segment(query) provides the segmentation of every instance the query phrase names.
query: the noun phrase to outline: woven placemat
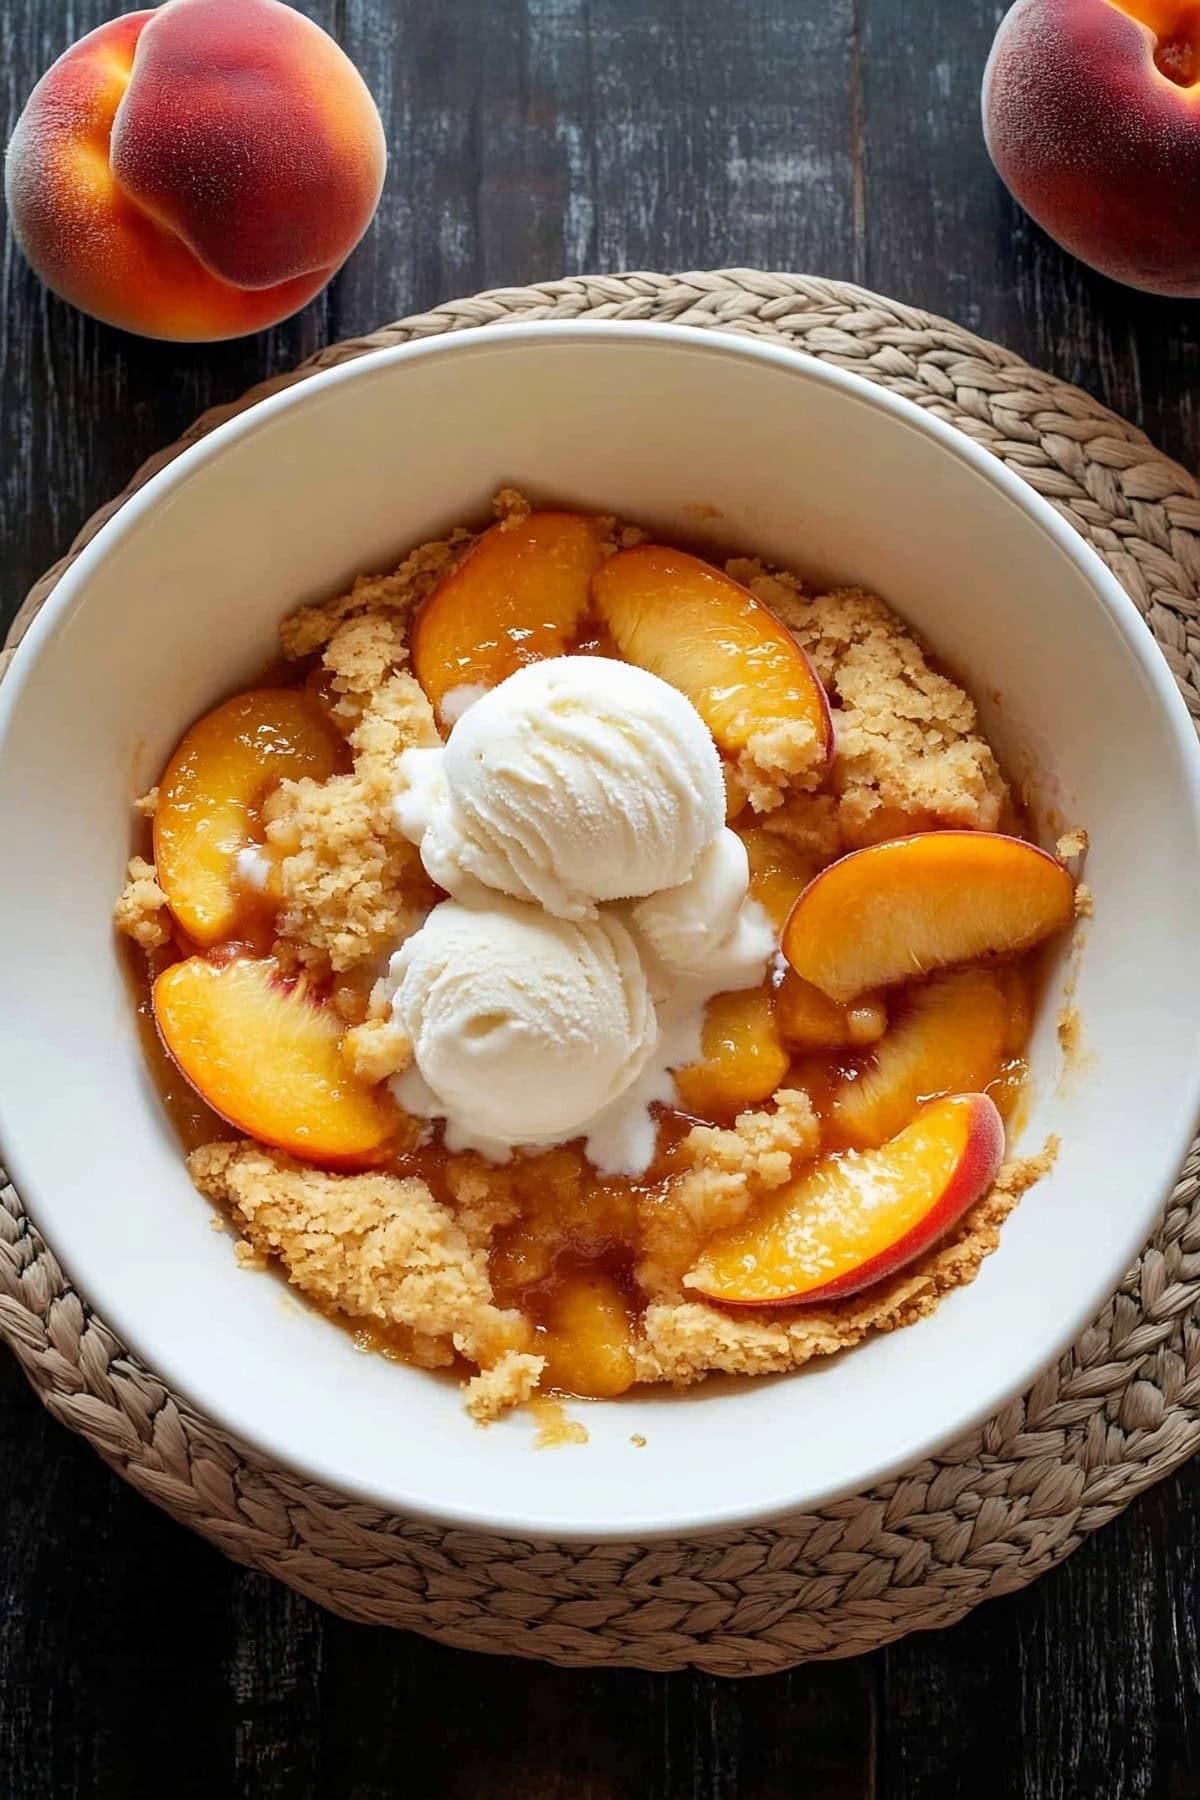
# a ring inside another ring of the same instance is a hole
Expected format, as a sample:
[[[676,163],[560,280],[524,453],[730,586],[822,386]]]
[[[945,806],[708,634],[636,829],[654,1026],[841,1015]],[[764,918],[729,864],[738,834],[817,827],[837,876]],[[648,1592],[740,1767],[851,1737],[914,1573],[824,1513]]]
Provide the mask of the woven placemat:
[[[1194,1147],[1158,1233],[1108,1305],[1068,1355],[979,1432],[865,1494],[777,1524],[699,1541],[562,1547],[411,1524],[284,1474],[205,1420],[130,1355],[80,1298],[0,1174],[0,1330],[44,1404],[139,1491],[238,1560],[268,1571],[348,1618],[415,1629],[453,1645],[580,1665],[602,1664],[746,1674],[870,1650],[911,1630],[951,1624],[983,1599],[1025,1586],[1200,1446],[1200,1145]],[[13,644],[69,563],[127,496],[189,444],[265,395],[371,349],[506,320],[593,318],[654,320],[765,337],[882,383],[968,433],[1044,494],[1103,556],[1154,630],[1195,718],[1200,719],[1200,487],[1135,429],[1080,392],[950,323],[849,285],[783,274],[736,270],[702,274],[599,276],[482,293],[324,350],[300,368],[202,416],[178,442],[143,465],[125,492],[88,521],[69,552],[33,589],[9,639]]]

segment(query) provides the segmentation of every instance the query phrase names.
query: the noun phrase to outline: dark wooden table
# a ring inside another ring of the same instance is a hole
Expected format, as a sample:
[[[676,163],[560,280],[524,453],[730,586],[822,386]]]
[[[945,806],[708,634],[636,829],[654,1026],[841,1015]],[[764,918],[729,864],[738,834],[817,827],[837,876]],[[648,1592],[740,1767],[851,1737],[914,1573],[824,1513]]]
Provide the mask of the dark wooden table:
[[[755,265],[846,277],[949,315],[1096,393],[1193,467],[1200,456],[1196,374],[1200,311],[1120,291],[1069,261],[1014,209],[990,170],[978,123],[978,83],[1000,5],[988,0],[306,0],[305,8],[341,40],[381,103],[392,164],[376,223],[342,276],[299,317],[260,338],[200,349],[146,343],[96,325],[47,296],[8,241],[0,313],[0,461],[5,621],[84,518],[201,410],[332,341],[457,294],[587,270]],[[1200,1793],[1200,1463],[1162,1485],[1030,1592],[986,1607],[954,1630],[860,1659],[737,1684],[687,1674],[569,1673],[448,1651],[414,1637],[346,1625],[265,1578],[239,1569],[125,1489],[83,1443],[50,1424],[9,1359],[0,1356],[0,1792],[6,1800],[136,1800],[140,1796],[309,1800],[467,1800],[498,1794],[518,1800],[925,1800],[958,1794],[1048,1800],[1180,1800]],[[8,134],[33,80],[71,39],[105,19],[115,0],[0,0],[0,74]]]

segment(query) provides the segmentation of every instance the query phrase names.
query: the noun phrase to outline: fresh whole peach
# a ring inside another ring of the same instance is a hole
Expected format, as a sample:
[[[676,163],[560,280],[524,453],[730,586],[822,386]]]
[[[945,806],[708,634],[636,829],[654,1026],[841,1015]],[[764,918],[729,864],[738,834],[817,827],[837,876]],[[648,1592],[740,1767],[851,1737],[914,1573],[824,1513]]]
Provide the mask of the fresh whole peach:
[[[117,18],[76,42],[41,78],[22,113],[9,146],[5,187],[17,239],[38,275],[65,300],[109,323],[150,337],[199,341],[237,336],[266,327],[300,308],[324,287],[364,233],[377,204],[387,160],[379,113],[353,64],[325,31],[278,0],[171,0],[163,7]]]
[[[982,100],[986,142],[996,168],[1015,197],[1040,225],[1072,254],[1121,283],[1166,295],[1200,295],[1200,0],[1017,0],[1000,25],[984,75]]]

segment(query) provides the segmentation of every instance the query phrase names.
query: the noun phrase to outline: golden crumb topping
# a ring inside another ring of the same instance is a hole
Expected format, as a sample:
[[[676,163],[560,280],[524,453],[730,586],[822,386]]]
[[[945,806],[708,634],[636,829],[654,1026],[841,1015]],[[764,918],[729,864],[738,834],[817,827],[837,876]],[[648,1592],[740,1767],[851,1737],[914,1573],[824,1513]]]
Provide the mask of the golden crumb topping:
[[[136,855],[128,864],[127,881],[114,909],[114,923],[118,931],[130,938],[146,951],[162,948],[169,940],[170,934],[166,895],[157,883],[154,866]]]
[[[383,958],[420,925],[436,898],[414,846],[397,830],[392,813],[396,760],[405,748],[431,746],[439,741],[430,704],[412,676],[395,664],[408,658],[403,638],[392,619],[362,615],[338,627],[321,658],[336,697],[332,712],[348,732],[355,772],[318,782],[309,778],[282,782],[263,807],[268,841],[281,855],[277,876],[282,902],[276,927],[285,948],[303,965],[341,972]]]
[[[820,1126],[807,1092],[781,1088],[772,1108],[742,1114],[730,1130],[696,1125],[679,1146],[684,1170],[664,1194],[648,1196],[640,1205],[639,1222],[643,1251],[635,1272],[642,1291],[657,1298],[683,1293],[683,1276],[695,1262],[705,1241],[717,1230],[738,1222],[760,1196],[784,1184],[819,1148]]]
[[[521,1315],[494,1306],[485,1247],[472,1243],[452,1213],[435,1200],[426,1182],[381,1172],[339,1175],[301,1164],[246,1140],[205,1146],[191,1153],[187,1164],[199,1191],[232,1209],[253,1252],[280,1260],[291,1282],[321,1304],[375,1325],[404,1327],[419,1340],[439,1340],[444,1354],[456,1352],[488,1368],[512,1350],[527,1348],[529,1329]]]
[[[284,654],[297,660],[322,649],[345,622],[364,613],[404,619],[427,597],[475,539],[467,530],[454,530],[447,538],[418,546],[391,575],[360,576],[347,594],[303,608],[284,621],[279,631]]]
[[[347,1031],[343,1040],[343,1053],[351,1070],[360,1078],[373,1085],[403,1073],[413,1062],[413,1048],[411,1040],[404,1028],[390,1020],[369,1019]]]
[[[543,1358],[532,1353],[513,1350],[505,1352],[495,1364],[476,1375],[464,1385],[464,1403],[467,1411],[477,1424],[484,1425],[529,1400],[535,1392],[545,1365]]]
[[[836,752],[831,778],[832,795],[793,794],[765,823],[821,853],[836,853],[910,831],[952,826],[993,831],[999,825],[1008,797],[994,754],[980,733],[975,705],[958,685],[932,667],[918,639],[880,599],[853,588],[808,597],[795,577],[765,573],[759,564],[739,560],[728,569],[785,623],[809,656],[833,703]]]
[[[415,849],[381,815],[373,795],[357,776],[336,776],[322,784],[308,779],[283,783],[265,805],[268,843],[285,852],[277,872],[282,900],[276,924],[284,955],[290,947],[302,965],[341,972],[365,961],[379,961],[420,925],[433,902],[433,894]]]

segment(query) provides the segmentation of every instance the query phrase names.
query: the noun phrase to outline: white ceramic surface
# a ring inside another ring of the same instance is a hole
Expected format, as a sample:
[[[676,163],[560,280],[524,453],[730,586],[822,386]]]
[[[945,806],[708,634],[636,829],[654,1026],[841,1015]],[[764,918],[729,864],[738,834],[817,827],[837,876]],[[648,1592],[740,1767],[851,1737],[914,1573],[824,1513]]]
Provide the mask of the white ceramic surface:
[[[308,381],[224,426],[153,480],[107,525],[63,579],[0,686],[0,971],[0,1146],[30,1212],[84,1295],[147,1363],[213,1417],[287,1466],[407,1514],[526,1535],[593,1539],[712,1529],[808,1507],[872,1483],[979,1422],[1034,1378],[1101,1306],[1152,1229],[1192,1131],[1200,1088],[1200,760],[1187,714],[1153,642],[1113,578],[1044,502],[970,442],[899,398],[784,350],[688,330],[634,325],[510,326],[376,354]],[[454,1384],[355,1353],[347,1335],[291,1299],[279,1279],[243,1273],[192,1187],[144,1067],[109,927],[130,831],[128,802],[153,779],[184,726],[269,655],[278,618],[458,521],[479,519],[502,482],[549,500],[614,512],[879,590],[968,678],[1000,749],[1039,771],[1042,800],[1091,832],[1088,878],[1097,896],[1076,985],[1088,1063],[1062,1080],[1050,999],[1035,1036],[1036,1103],[1021,1142],[1062,1137],[1058,1166],[1021,1204],[975,1285],[951,1296],[933,1318],[790,1377],[582,1406],[591,1444],[535,1454],[527,1416],[480,1431],[466,1420]]]

